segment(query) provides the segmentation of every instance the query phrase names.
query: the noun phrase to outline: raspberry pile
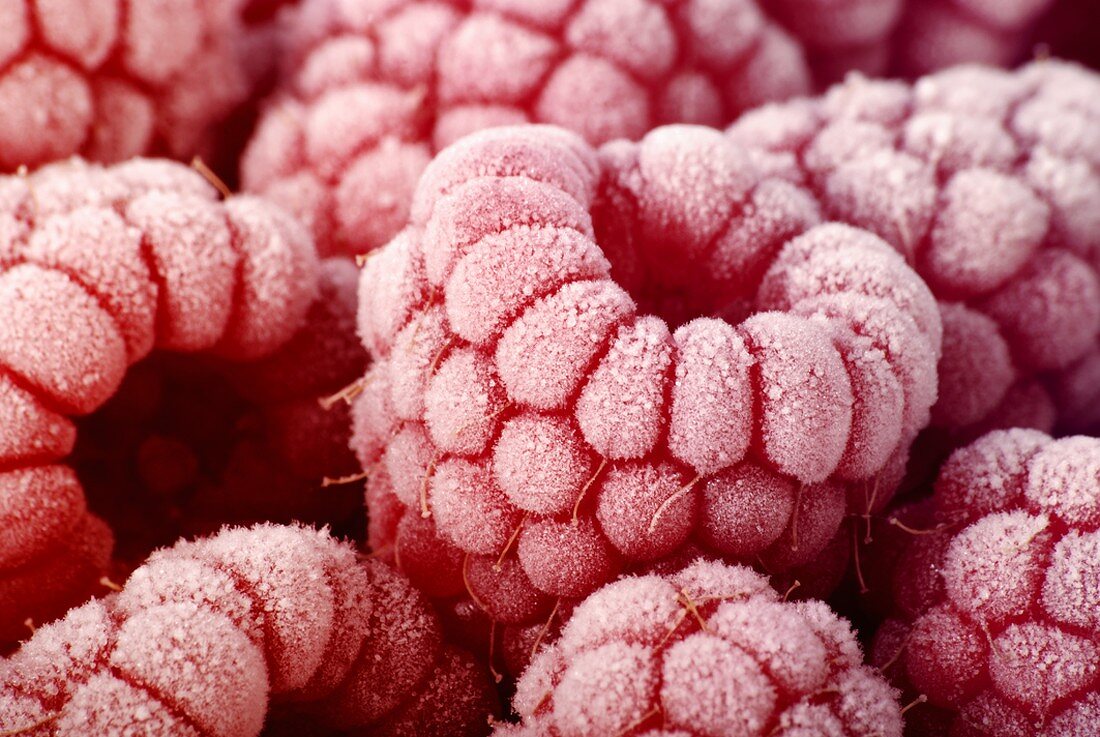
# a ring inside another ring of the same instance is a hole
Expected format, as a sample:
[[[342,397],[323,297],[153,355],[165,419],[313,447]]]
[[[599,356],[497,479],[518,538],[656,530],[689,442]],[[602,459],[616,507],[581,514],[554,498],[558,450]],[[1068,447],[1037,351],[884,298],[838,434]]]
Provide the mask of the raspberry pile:
[[[1100,76],[1089,70],[1095,12],[1082,0],[0,0],[0,737],[337,737],[1087,737],[1100,724],[1100,437],[1100,335]]]
[[[895,545],[892,587],[893,618],[884,621],[876,638],[874,658],[903,684],[926,698],[931,706],[918,708],[913,724],[923,724],[929,733],[1061,737],[1089,734],[1100,711],[1100,458],[1100,440],[1078,435],[1055,440],[1036,430],[996,431],[955,452],[942,468],[931,501],[897,514],[926,534],[913,535]]]
[[[848,625],[821,602],[782,602],[765,578],[746,568],[700,561],[672,574],[623,578],[598,590],[577,607],[556,643],[540,651],[518,682],[513,705],[523,722],[495,730],[498,737],[595,737],[617,735],[706,737],[739,734],[745,737],[821,735],[840,737],[901,737],[903,720],[893,690],[878,672],[863,664],[860,648]]]
[[[1100,419],[1100,142],[1100,79],[1078,66],[1045,60],[1010,73],[982,67],[959,67],[923,78],[914,85],[854,78],[814,100],[767,106],[745,115],[727,132],[732,140],[756,150],[764,167],[811,192],[826,217],[866,228],[882,237],[917,269],[940,301],[944,332],[938,399],[931,423],[965,439],[999,427],[1027,426],[1049,431],[1056,425],[1071,431]]]
[[[0,641],[8,642],[26,633],[24,621],[45,622],[85,595],[80,585],[96,578],[110,550],[110,532],[88,512],[80,481],[64,461],[77,439],[73,418],[92,413],[116,392],[129,366],[156,349],[184,352],[205,352],[233,360],[255,360],[271,353],[293,337],[316,294],[318,264],[312,244],[302,228],[274,206],[252,197],[233,197],[221,203],[214,188],[194,170],[168,162],[138,159],[107,169],[74,160],[45,167],[31,176],[0,177],[0,367],[0,498],[3,539],[0,556]]]
[[[565,126],[595,144],[621,137],[636,139],[658,124],[677,122],[723,125],[756,104],[810,92],[809,72],[800,47],[763,13],[754,0],[675,0],[585,0],[581,2],[498,0],[473,4],[408,0],[381,3],[305,0],[289,28],[281,91],[270,101],[241,164],[244,188],[267,195],[297,214],[313,231],[321,254],[354,255],[384,244],[404,225],[413,188],[432,154],[468,132],[494,125],[541,122]]]
[[[618,141],[597,152],[575,135],[556,128],[498,128],[472,135],[441,153],[426,171],[413,200],[412,225],[366,262],[360,284],[359,331],[374,360],[355,401],[353,446],[368,473],[369,543],[377,552],[390,554],[415,584],[436,598],[464,594],[509,625],[540,620],[556,598],[579,598],[611,580],[620,570],[675,555],[693,542],[728,558],[762,563],[771,572],[807,565],[834,540],[849,507],[861,514],[883,507],[903,471],[908,445],[926,422],[935,394],[940,325],[936,303],[922,281],[884,241],[864,230],[819,221],[812,197],[798,187],[757,172],[747,151],[709,129],[682,126],[657,129],[637,144]],[[679,299],[678,287],[695,282],[695,303]],[[676,330],[647,307],[687,321]]]
[[[429,605],[406,581],[378,561],[360,561],[353,548],[313,529],[267,525],[226,530],[211,538],[181,543],[153,555],[117,594],[85,604],[40,630],[11,658],[0,665],[0,731],[27,737],[133,733],[169,737],[251,737],[260,733],[269,709],[289,709],[341,729],[366,729],[376,735],[455,735],[464,729],[473,733],[498,711],[487,672],[465,653],[445,641]]]
[[[34,167],[75,154],[111,164],[143,153],[187,157],[215,142],[214,126],[248,96],[251,81],[240,56],[240,20],[233,2],[218,0],[5,0],[0,8],[0,173],[22,166]]]

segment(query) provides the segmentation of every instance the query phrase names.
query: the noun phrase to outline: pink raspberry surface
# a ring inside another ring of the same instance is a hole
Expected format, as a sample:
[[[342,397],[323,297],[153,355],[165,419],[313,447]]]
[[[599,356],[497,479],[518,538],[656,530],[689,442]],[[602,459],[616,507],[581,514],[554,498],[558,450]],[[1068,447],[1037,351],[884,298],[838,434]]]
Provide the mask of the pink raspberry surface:
[[[861,650],[849,625],[820,602],[785,602],[769,587],[766,579],[746,568],[699,561],[675,573],[624,578],[598,590],[577,606],[556,642],[540,651],[518,681],[513,707],[523,722],[498,728],[495,734],[549,737],[595,737],[599,735],[681,735],[695,737],[815,735],[901,737],[902,719],[894,691],[878,673],[862,663]]]
[[[578,3],[535,0],[487,0],[476,3],[408,1],[391,2],[306,0],[289,25],[287,59],[278,91],[269,102],[241,164],[245,189],[265,194],[298,214],[313,230],[322,254],[360,254],[384,244],[404,225],[416,181],[434,153],[465,134],[488,126],[535,122],[556,124],[574,130],[595,145],[620,137],[636,139],[658,124],[680,122],[721,125],[755,104],[810,92],[809,71],[799,46],[760,10],[755,0],[586,0]]]
[[[883,238],[921,273],[940,303],[944,330],[943,355],[939,365],[939,398],[931,413],[934,426],[965,441],[992,429],[1017,425],[1071,431],[1085,429],[1099,389],[1094,357],[1100,337],[1100,118],[1100,77],[1078,65],[1042,60],[1010,73],[977,66],[959,67],[922,78],[914,84],[853,78],[815,100],[767,106],[745,115],[727,131],[730,138],[751,148],[768,169],[800,186],[816,200],[825,216],[871,230]]]
[[[374,734],[408,734],[412,724],[424,735],[483,735],[498,705],[486,673],[463,652],[445,643],[431,607],[409,583],[379,561],[361,561],[352,547],[311,528],[263,525],[250,528],[227,528],[217,535],[158,551],[133,574],[118,594],[83,605],[42,629],[8,660],[0,662],[0,729],[26,735],[129,734],[246,737],[260,734],[270,706],[304,714],[331,727],[365,729]],[[436,721],[420,718],[429,709]]]
[[[359,332],[374,360],[353,409],[353,448],[368,473],[369,542],[434,597],[469,596],[521,626],[542,622],[555,599],[583,597],[623,570],[675,557],[699,543],[713,555],[765,564],[771,572],[789,572],[815,561],[835,540],[846,512],[879,509],[895,489],[912,438],[926,424],[934,397],[941,324],[932,294],[898,255],[876,235],[847,225],[819,224],[819,213],[807,191],[761,172],[743,149],[709,128],[682,126],[656,129],[638,143],[616,142],[596,151],[573,133],[546,127],[501,128],[474,134],[442,152],[427,169],[414,197],[412,224],[366,262],[360,281]],[[510,578],[507,588],[481,580],[490,570]]]
[[[79,574],[94,580],[109,554],[110,537],[100,522],[88,514],[80,482],[63,463],[77,438],[73,418],[93,412],[116,392],[128,367],[156,349],[202,351],[239,361],[266,356],[292,337],[316,293],[317,259],[307,233],[274,206],[247,196],[218,202],[217,193],[197,172],[175,163],[137,159],[108,169],[74,160],[45,167],[32,175],[1,178],[0,255],[0,396],[0,464],[3,468],[5,541],[0,557],[0,598],[5,602],[0,619],[0,640],[8,642],[25,633],[24,619],[40,622],[53,617],[86,594],[84,582],[71,580]],[[35,574],[44,578],[39,593],[22,598]],[[71,560],[77,550],[89,554],[86,563]]]
[[[0,172],[16,170],[20,166],[33,167],[76,154],[109,164],[145,153],[179,157],[191,156],[212,141],[213,127],[247,97],[250,82],[240,50],[241,22],[234,3],[217,0],[7,0],[0,12]]]
[[[926,734],[1000,735],[1058,737],[1088,734],[1094,727],[1100,676],[1100,440],[1079,435],[1055,439],[1033,430],[996,431],[955,452],[941,470],[932,499],[921,509],[903,513],[926,534],[910,536],[899,544],[892,575],[893,613],[876,635],[875,657],[900,684],[926,697],[930,705],[914,707],[924,712],[916,717],[934,725]]]

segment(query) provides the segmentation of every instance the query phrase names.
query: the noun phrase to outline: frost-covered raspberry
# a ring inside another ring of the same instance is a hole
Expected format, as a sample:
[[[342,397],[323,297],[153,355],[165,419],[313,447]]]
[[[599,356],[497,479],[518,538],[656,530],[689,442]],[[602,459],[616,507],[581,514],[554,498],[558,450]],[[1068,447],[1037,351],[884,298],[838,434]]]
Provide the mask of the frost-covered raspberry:
[[[106,530],[88,515],[80,482],[64,462],[77,438],[74,418],[93,412],[116,392],[128,367],[156,349],[208,353],[234,360],[253,360],[269,354],[292,337],[316,294],[318,260],[307,233],[278,208],[252,197],[234,197],[220,203],[216,190],[192,169],[168,162],[139,159],[107,169],[73,160],[45,167],[32,175],[0,178],[0,386],[0,450],[4,543],[0,552],[0,640],[7,641],[26,633],[23,621],[49,619],[82,595],[55,585],[83,569],[72,562],[74,551],[84,551],[91,568],[100,568],[109,548]]]
[[[409,583],[379,561],[361,561],[353,548],[311,528],[267,525],[225,530],[217,535],[160,551],[135,571],[118,594],[88,603],[42,629],[8,660],[0,663],[0,730],[23,735],[129,734],[246,737],[259,734],[270,705],[305,713],[334,727],[364,729],[379,734],[473,735],[487,732],[487,718],[496,712],[496,698],[487,676],[468,655],[445,643],[429,605]]]
[[[624,578],[597,591],[577,606],[556,642],[540,651],[519,680],[512,706],[522,719],[521,725],[500,727],[495,734],[567,737],[682,735],[688,737],[807,735],[901,737],[902,719],[894,691],[878,673],[862,663],[861,650],[849,626],[820,601],[782,602],[763,577],[746,568],[699,561],[675,573]]]
[[[864,227],[881,236],[922,274],[941,304],[944,334],[938,401],[932,412],[933,425],[966,439],[998,427],[1029,426],[1049,431],[1056,424],[1073,431],[1075,417],[1100,390],[1095,369],[1084,365],[1100,341],[1100,91],[1100,76],[1074,65],[1046,60],[1010,73],[982,67],[959,67],[923,78],[914,84],[853,78],[815,100],[768,106],[744,115],[727,133],[732,139],[753,149],[765,167],[805,189],[819,204],[826,217]]]
[[[0,172],[36,166],[76,154],[98,161],[115,162],[146,153],[188,157],[204,145],[214,126],[249,94],[249,81],[239,47],[240,21],[234,3],[220,0],[33,0],[5,0],[0,11]]]
[[[270,196],[298,214],[313,230],[323,254],[360,254],[385,243],[405,222],[413,189],[433,153],[465,134],[488,126],[533,122],[551,123],[574,130],[594,144],[621,137],[636,139],[658,124],[680,122],[720,125],[761,102],[808,93],[811,84],[801,48],[763,13],[754,0],[585,0],[579,3],[537,0],[490,0],[472,3],[401,0],[394,2],[306,0],[289,26],[288,59],[280,88],[270,103],[241,164],[244,188]]]
[[[467,593],[494,617],[513,625],[543,622],[555,599],[583,597],[624,569],[672,557],[694,543],[730,559],[760,562],[773,572],[789,571],[813,560],[832,542],[849,507],[861,514],[886,502],[900,477],[909,443],[928,420],[942,328],[931,293],[899,256],[873,234],[844,225],[822,224],[812,198],[799,187],[761,173],[745,151],[709,128],[686,126],[661,127],[637,143],[615,142],[598,151],[563,129],[529,126],[476,133],[442,152],[427,169],[413,200],[411,225],[367,261],[360,281],[359,332],[374,360],[353,410],[353,447],[371,478],[367,493],[372,548],[391,554],[415,583],[437,598]]]
[[[875,656],[880,663],[894,662],[889,673],[930,702],[919,718],[939,726],[929,734],[1002,735],[1065,737],[1088,734],[1095,728],[1100,672],[1100,440],[1079,435],[1054,440],[1036,430],[996,431],[955,452],[941,470],[931,502],[905,516],[920,529],[899,547],[892,575],[893,618],[885,623],[876,637]]]

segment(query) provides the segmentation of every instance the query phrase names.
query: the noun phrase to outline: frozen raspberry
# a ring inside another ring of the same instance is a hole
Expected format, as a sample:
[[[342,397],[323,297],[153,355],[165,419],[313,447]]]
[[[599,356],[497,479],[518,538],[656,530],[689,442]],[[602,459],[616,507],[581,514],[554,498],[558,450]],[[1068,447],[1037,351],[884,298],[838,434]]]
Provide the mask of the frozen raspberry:
[[[1100,390],[1092,360],[1100,339],[1100,158],[1100,108],[1093,102],[1100,93],[1100,76],[1068,63],[1044,60],[1012,73],[981,67],[959,67],[922,78],[913,85],[853,78],[816,100],[771,106],[747,114],[727,131],[732,140],[751,148],[771,169],[813,194],[825,216],[871,230],[887,241],[920,272],[940,302],[944,331],[938,399],[932,411],[932,424],[961,443],[998,427],[1031,426],[1047,431],[1060,424],[1070,430],[1087,428],[1089,402]],[[966,3],[991,14],[1006,10],[998,3]]]
[[[835,583],[848,551],[833,547],[846,513],[881,508],[897,486],[910,442],[930,417],[942,329],[934,297],[902,258],[876,235],[842,224],[820,225],[817,207],[804,189],[759,171],[745,150],[711,129],[688,126],[660,127],[636,143],[618,140],[597,151],[562,129],[528,126],[478,132],[445,150],[429,166],[414,197],[412,225],[367,260],[360,282],[359,333],[375,359],[354,407],[353,448],[369,475],[370,543],[435,598],[467,594],[493,617],[521,627],[544,623],[551,600],[580,598],[626,570],[677,559],[700,544],[711,554],[765,565],[771,572],[816,576]],[[531,597],[516,602],[496,595],[502,584],[484,580],[489,568]]]
[[[1082,716],[1095,708],[1095,696],[1100,685],[1100,586],[1097,564],[1100,547],[1100,440],[1077,435],[1056,440],[1033,430],[996,431],[955,452],[942,469],[931,500],[920,512],[919,536],[900,536],[893,566],[893,616],[876,637],[875,654],[880,662],[894,661],[889,672],[903,685],[926,698],[931,707],[918,707],[954,723],[951,734],[1040,736],[1079,734]]]
[[[593,735],[769,735],[901,736],[902,720],[893,689],[874,671],[863,664],[860,649],[848,624],[820,602],[783,602],[762,577],[747,569],[699,561],[676,573],[628,577],[599,589],[577,606],[556,642],[540,650],[519,680],[512,706],[522,719],[521,725],[499,727],[497,735],[534,734],[556,737]]]
[[[383,245],[404,225],[415,185],[434,152],[470,132],[490,126],[534,122],[552,123],[576,131],[593,144],[624,137],[636,139],[658,124],[680,122],[719,125],[762,102],[809,92],[809,72],[800,47],[764,15],[754,0],[677,0],[668,4],[647,0],[588,0],[578,3],[515,1],[474,3],[405,0],[378,5],[365,1],[306,0],[289,25],[288,60],[276,94],[269,102],[241,164],[245,189],[265,194],[295,212],[312,228],[322,253],[352,255]]]
[[[86,604],[40,630],[7,661],[0,662],[0,728],[22,734],[86,734],[90,724],[106,733],[128,733],[137,728],[154,735],[222,735],[229,737],[260,734],[269,705],[307,714],[332,726],[366,728],[377,734],[478,734],[487,731],[487,717],[496,712],[496,698],[485,674],[467,655],[446,644],[427,602],[403,579],[378,561],[361,562],[351,547],[311,528],[268,525],[224,530],[216,536],[160,550],[134,572],[118,594]]]
[[[109,555],[110,537],[99,521],[88,514],[80,481],[62,462],[74,448],[74,418],[97,410],[118,390],[127,368],[157,349],[209,353],[236,361],[265,357],[292,337],[316,294],[317,262],[309,236],[277,208],[254,198],[237,197],[219,203],[217,193],[196,171],[168,162],[138,159],[108,169],[75,160],[42,168],[31,176],[2,177],[3,207],[0,216],[13,235],[0,241],[0,299],[5,317],[0,328],[0,461],[4,468],[4,542],[0,547],[0,597],[5,603],[0,621],[0,640],[8,642],[26,633],[24,619],[36,623],[53,617],[84,596]],[[40,584],[32,595],[26,592],[36,577]],[[87,560],[73,561],[79,551]]]
[[[109,163],[144,154],[162,154],[180,158],[194,154],[211,142],[213,126],[227,116],[248,94],[250,82],[239,45],[242,26],[232,3],[219,0],[174,0],[152,3],[113,0],[7,0],[0,12],[0,171],[14,171],[20,166],[33,167],[76,154]]]

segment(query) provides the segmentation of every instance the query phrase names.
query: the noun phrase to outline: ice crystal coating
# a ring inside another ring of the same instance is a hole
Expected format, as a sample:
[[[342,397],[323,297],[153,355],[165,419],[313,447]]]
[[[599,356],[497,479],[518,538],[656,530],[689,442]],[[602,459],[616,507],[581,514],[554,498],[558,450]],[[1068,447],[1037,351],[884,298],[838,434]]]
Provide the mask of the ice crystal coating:
[[[1094,358],[1100,338],[1100,234],[1100,141],[1093,133],[1100,125],[1100,76],[1079,66],[1057,61],[1037,61],[1011,73],[980,66],[961,66],[921,78],[912,85],[853,77],[816,99],[766,106],[745,115],[727,131],[730,138],[750,148],[765,165],[815,198],[824,216],[868,229],[883,238],[921,274],[940,303],[943,317],[943,355],[939,364],[939,398],[932,412],[932,425],[965,442],[995,428],[1019,426],[1077,431],[1089,430],[1090,410],[1100,389]],[[970,12],[993,16],[1015,4],[967,3]]]
[[[943,332],[935,300],[913,270],[879,237],[851,226],[821,223],[809,194],[755,166],[745,150],[713,130],[689,125],[658,128],[636,143],[618,140],[596,151],[563,129],[531,126],[478,132],[442,152],[428,168],[414,197],[412,225],[366,261],[360,283],[359,334],[375,359],[356,404],[353,448],[373,479],[367,499],[372,521],[371,542],[435,597],[488,595],[471,570],[518,561],[523,577],[543,596],[569,599],[585,595],[621,571],[683,555],[696,544],[729,559],[764,562],[772,572],[792,572],[827,554],[829,587],[847,559],[836,535],[849,504],[861,514],[889,499],[913,437],[926,424],[936,395],[935,365]],[[510,624],[537,625],[546,608],[532,606],[507,613]],[[503,606],[486,600],[481,607],[492,613]]]
[[[81,485],[61,463],[72,449],[76,434],[71,418],[93,412],[116,392],[128,367],[156,349],[207,352],[235,360],[259,359],[286,343],[301,324],[316,293],[318,262],[308,234],[277,208],[253,197],[235,197],[219,203],[217,191],[196,172],[176,163],[138,159],[107,169],[75,159],[45,167],[31,175],[2,177],[4,238],[0,238],[0,303],[5,316],[0,331],[0,462],[3,466],[5,534],[0,555],[0,600],[4,601],[0,640],[7,642],[26,634],[24,619],[42,623],[85,596],[109,556],[110,537],[100,521],[86,513]],[[43,583],[36,591],[28,591],[36,577]]]
[[[468,133],[491,126],[535,122],[562,125],[596,145],[618,138],[636,139],[657,125],[680,122],[720,126],[754,105],[810,92],[809,71],[799,46],[763,13],[756,0],[585,0],[579,3],[501,2],[466,3],[405,0],[378,5],[365,1],[305,0],[290,24],[285,70],[241,164],[245,189],[263,193],[297,213],[315,234],[322,254],[360,254],[386,243],[404,224],[418,179],[435,152]]]
[[[575,609],[556,642],[540,650],[519,680],[513,704],[522,721],[519,726],[500,726],[495,735],[536,734],[546,737],[581,737],[603,735],[680,735],[698,737],[829,734],[838,737],[901,737],[903,720],[892,689],[878,673],[862,663],[859,647],[848,624],[819,602],[783,602],[761,576],[745,568],[699,561],[676,573],[623,578],[594,592]]]
[[[251,82],[240,45],[243,31],[235,3],[218,0],[171,0],[151,3],[114,0],[8,0],[0,12],[0,173],[79,155],[109,164],[141,155],[191,156],[212,142],[212,128],[248,96]]]
[[[1100,549],[1100,440],[1082,436],[1053,439],[1034,430],[995,431],[952,454],[936,483],[934,495],[924,508],[898,512],[928,531],[900,542],[893,567],[893,615],[876,635],[875,660],[894,663],[886,671],[905,687],[925,696],[932,707],[917,706],[917,719],[935,715],[947,729],[975,736],[1013,734],[1023,737],[1069,734],[1094,707],[1100,683],[1100,569],[1097,554]]]
[[[25,735],[85,735],[90,726],[114,734],[140,729],[144,734],[243,737],[259,734],[272,704],[342,728],[365,728],[379,734],[402,734],[414,724],[422,735],[482,734],[497,702],[486,673],[465,654],[445,644],[431,606],[407,581],[378,561],[361,562],[352,547],[311,528],[261,525],[250,528],[226,528],[220,534],[158,551],[134,572],[119,593],[84,605],[40,630],[0,667],[0,729]],[[429,708],[435,711],[430,721],[422,713]]]

